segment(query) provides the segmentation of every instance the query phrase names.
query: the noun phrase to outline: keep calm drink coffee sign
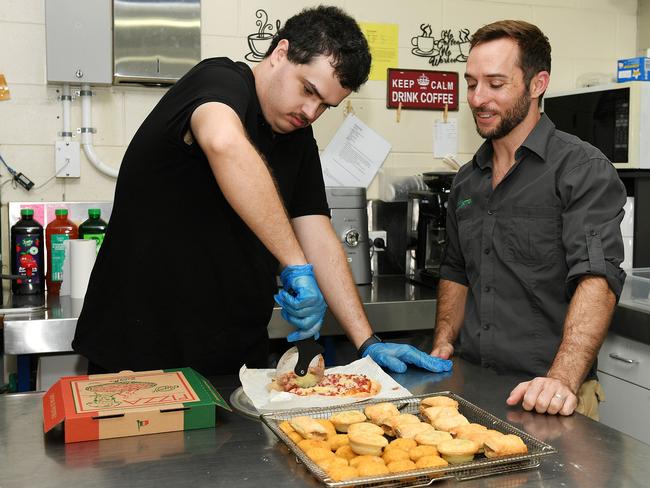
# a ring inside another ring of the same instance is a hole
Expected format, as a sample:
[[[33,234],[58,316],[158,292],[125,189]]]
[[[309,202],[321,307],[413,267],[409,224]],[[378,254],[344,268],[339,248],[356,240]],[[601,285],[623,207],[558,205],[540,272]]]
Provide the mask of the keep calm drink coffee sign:
[[[435,71],[430,70],[388,69],[387,90],[387,108],[399,108],[401,103],[401,109],[448,110],[458,111],[459,76],[457,72]]]

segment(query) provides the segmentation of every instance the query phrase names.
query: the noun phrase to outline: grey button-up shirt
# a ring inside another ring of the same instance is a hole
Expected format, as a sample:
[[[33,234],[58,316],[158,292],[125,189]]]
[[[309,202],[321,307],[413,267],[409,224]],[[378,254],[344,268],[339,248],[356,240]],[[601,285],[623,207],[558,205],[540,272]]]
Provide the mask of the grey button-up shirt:
[[[488,140],[481,146],[472,161],[462,167],[455,178],[448,202],[447,231],[447,246],[440,273],[442,278],[468,286],[464,323],[459,336],[459,351],[462,356],[500,372],[511,371],[544,377],[552,363],[562,338],[564,322],[570,300],[582,275],[597,275],[605,277],[615,295],[619,296],[626,276],[620,265],[623,259],[623,246],[620,228],[626,196],[625,189],[613,166],[599,150],[575,137],[557,130],[549,118],[543,116],[516,153],[516,163],[496,188],[492,190],[492,143]],[[587,377],[595,377],[595,364]]]

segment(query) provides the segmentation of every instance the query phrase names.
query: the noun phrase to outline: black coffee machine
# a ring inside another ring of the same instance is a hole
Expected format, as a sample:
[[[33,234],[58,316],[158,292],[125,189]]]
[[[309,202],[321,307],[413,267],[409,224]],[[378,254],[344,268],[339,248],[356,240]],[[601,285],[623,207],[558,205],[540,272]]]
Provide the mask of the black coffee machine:
[[[455,172],[429,172],[423,174],[423,179],[428,188],[424,190],[416,190],[408,193],[407,226],[406,276],[413,281],[428,286],[435,287],[439,278],[439,271],[446,240],[446,224],[447,202]]]

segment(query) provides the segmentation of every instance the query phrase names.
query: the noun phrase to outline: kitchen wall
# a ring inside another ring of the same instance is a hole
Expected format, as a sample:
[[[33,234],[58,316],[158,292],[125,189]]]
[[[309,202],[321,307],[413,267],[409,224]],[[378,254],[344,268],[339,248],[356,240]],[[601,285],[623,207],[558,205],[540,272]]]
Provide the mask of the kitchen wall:
[[[421,24],[431,24],[434,36],[444,29],[473,31],[491,21],[508,18],[522,19],[535,23],[549,36],[553,50],[553,67],[549,91],[567,89],[588,78],[610,79],[615,75],[615,60],[636,54],[638,0],[417,0],[394,2],[383,0],[322,1],[343,7],[359,21],[399,24],[399,67],[458,71],[462,78],[464,63],[442,64],[433,69],[426,58],[412,55],[411,37],[419,34]],[[44,0],[0,0],[0,73],[5,73],[12,99],[0,103],[0,153],[11,166],[31,178],[37,185],[29,192],[13,186],[4,167],[0,167],[0,196],[2,203],[2,225],[3,271],[7,272],[7,201],[110,200],[113,196],[115,181],[97,172],[82,155],[81,177],[76,179],[54,178],[54,144],[61,129],[59,87],[46,84]],[[395,111],[385,109],[386,86],[384,81],[371,81],[350,98],[355,114],[391,142],[393,149],[384,166],[385,174],[408,174],[445,168],[441,162],[432,157],[432,128],[434,119],[442,116],[439,112],[403,110],[400,123],[396,122]],[[242,60],[248,52],[246,36],[256,31],[255,10],[265,8],[271,21],[284,20],[303,6],[315,5],[321,2],[278,0],[202,0],[202,57],[226,56]],[[94,139],[98,155],[108,164],[118,167],[127,145],[143,119],[164,93],[164,88],[120,87],[95,87],[92,118],[97,131]],[[468,160],[481,142],[475,131],[470,112],[465,101],[465,85],[461,82],[460,111],[449,116],[459,119],[459,162]],[[345,102],[341,107],[329,110],[314,127],[321,148],[325,147],[344,118]],[[75,99],[72,112],[72,128],[80,127],[80,102]],[[378,197],[378,182],[375,178],[368,197]]]
[[[638,0],[637,17],[637,55],[645,55],[650,49],[650,0]]]

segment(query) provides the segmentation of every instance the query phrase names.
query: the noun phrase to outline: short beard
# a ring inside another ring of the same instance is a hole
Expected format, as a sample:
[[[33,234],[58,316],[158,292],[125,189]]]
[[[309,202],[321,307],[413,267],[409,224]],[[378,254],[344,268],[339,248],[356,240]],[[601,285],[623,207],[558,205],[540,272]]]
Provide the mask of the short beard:
[[[477,131],[481,137],[488,139],[497,140],[506,136],[526,118],[532,101],[529,95],[529,91],[526,89],[524,93],[519,97],[513,107],[505,113],[500,124],[490,132],[481,132],[476,119],[476,111],[481,111],[480,108],[474,111],[474,118]]]

